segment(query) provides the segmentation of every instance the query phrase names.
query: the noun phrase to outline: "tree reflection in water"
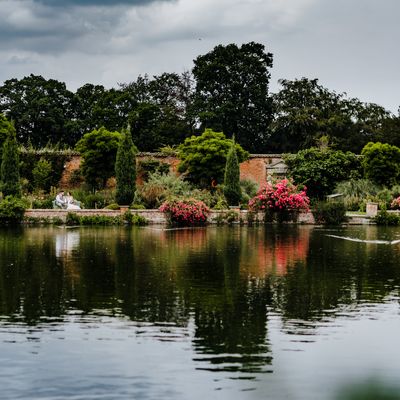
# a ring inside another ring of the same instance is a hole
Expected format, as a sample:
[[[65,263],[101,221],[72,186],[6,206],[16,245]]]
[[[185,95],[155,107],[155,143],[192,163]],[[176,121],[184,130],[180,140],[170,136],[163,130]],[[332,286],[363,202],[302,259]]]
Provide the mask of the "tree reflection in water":
[[[135,333],[152,335],[157,340],[178,340],[191,338],[196,368],[247,373],[250,378],[257,372],[272,372],[272,356],[268,335],[268,316],[272,311],[283,319],[283,330],[290,332],[301,331],[305,326],[312,331],[315,323],[344,309],[355,309],[364,301],[383,301],[389,294],[399,290],[400,276],[398,265],[399,249],[341,241],[332,242],[321,230],[304,227],[280,227],[254,228],[226,227],[173,230],[108,227],[104,228],[87,228],[66,232],[54,227],[0,230],[0,319],[8,322],[17,321],[31,325],[44,324],[47,320],[61,325],[71,312],[82,316],[104,314],[121,319],[128,317],[135,326],[152,326],[151,332],[143,328]]]

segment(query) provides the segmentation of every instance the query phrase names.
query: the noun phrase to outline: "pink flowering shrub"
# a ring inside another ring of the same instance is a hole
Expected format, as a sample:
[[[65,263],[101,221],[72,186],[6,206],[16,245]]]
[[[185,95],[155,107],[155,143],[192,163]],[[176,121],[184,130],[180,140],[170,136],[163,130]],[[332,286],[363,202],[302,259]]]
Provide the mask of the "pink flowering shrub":
[[[177,225],[185,226],[202,225],[207,222],[207,217],[209,212],[209,208],[202,201],[191,198],[187,199],[173,199],[165,201],[160,207],[159,210],[165,213],[170,223]]]
[[[391,202],[391,208],[394,209],[400,209],[400,196],[396,198]]]
[[[286,179],[274,182],[268,182],[258,191],[256,196],[249,201],[249,209],[253,211],[265,211],[266,216],[274,216],[280,221],[294,219],[299,211],[309,211],[309,205],[310,201],[307,195],[305,189],[301,190],[290,180]]]

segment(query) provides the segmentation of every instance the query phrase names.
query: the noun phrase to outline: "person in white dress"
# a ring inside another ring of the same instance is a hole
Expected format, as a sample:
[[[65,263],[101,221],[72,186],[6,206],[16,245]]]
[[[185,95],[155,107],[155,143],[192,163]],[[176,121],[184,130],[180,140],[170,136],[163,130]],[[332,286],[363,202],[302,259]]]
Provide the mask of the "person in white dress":
[[[79,202],[75,201],[72,195],[68,192],[67,193],[65,197],[64,195],[66,202],[66,209],[69,210],[80,210],[81,208]]]

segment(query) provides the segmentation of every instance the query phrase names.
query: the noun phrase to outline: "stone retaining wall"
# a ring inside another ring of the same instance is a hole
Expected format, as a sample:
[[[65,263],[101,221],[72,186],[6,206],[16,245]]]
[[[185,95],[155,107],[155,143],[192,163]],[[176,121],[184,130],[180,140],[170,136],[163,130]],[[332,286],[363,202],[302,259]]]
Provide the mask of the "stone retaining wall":
[[[47,220],[60,219],[65,222],[68,211],[66,210],[52,209],[27,209],[24,216],[28,218]],[[132,213],[142,216],[148,220],[149,224],[166,224],[167,222],[164,213],[158,210],[131,210]],[[238,214],[237,219],[246,224],[248,221],[248,210],[212,210],[209,215],[208,219],[210,223],[216,223],[228,213],[233,211]],[[83,216],[92,216],[96,215],[101,216],[113,217],[121,215],[127,210],[125,209],[118,210],[98,209],[85,209],[73,211],[78,215]],[[314,224],[314,219],[312,213],[300,213],[298,223],[305,224]],[[259,213],[254,216],[259,222],[263,221],[263,213]]]

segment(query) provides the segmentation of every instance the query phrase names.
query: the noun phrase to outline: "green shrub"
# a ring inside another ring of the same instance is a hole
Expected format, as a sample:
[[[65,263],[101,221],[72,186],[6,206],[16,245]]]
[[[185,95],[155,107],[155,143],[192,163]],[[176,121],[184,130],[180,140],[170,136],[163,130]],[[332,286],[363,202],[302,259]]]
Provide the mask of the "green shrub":
[[[229,210],[229,211],[219,214],[215,219],[216,223],[219,225],[227,224],[230,225],[238,221],[239,221],[239,214],[236,212],[232,210]]]
[[[377,195],[381,189],[381,187],[375,183],[370,180],[366,179],[352,179],[345,181],[341,182],[335,187],[335,192],[343,194],[343,201],[345,205],[347,210],[352,211],[365,211],[366,202],[369,201],[376,200]]]
[[[232,146],[232,141],[226,138],[223,132],[215,132],[211,129],[207,129],[199,136],[194,136],[185,139],[184,143],[178,146],[178,156],[181,161],[178,167],[178,172],[187,173],[187,178],[194,183],[202,187],[209,187],[214,179],[218,183],[222,182],[224,178],[224,173],[228,152]],[[238,161],[242,162],[248,158],[249,154],[239,144],[235,144]]]
[[[132,214],[129,210],[125,212],[123,216],[123,219],[128,225],[143,226],[148,224],[148,222],[146,218],[142,216],[137,214]]]
[[[72,212],[68,212],[67,214],[65,224],[71,226],[80,225],[80,218],[77,214]]]
[[[0,224],[19,223],[23,220],[24,216],[25,210],[28,206],[27,202],[23,199],[17,198],[10,196],[5,197],[0,203]]]
[[[377,143],[370,142],[362,149],[362,163],[364,170],[365,176],[370,179],[379,184],[390,186],[396,184],[400,176],[400,148],[386,143],[375,142]]]
[[[106,208],[104,209],[115,210],[119,210],[120,208],[120,206],[116,203],[112,203],[110,204],[103,208]]]
[[[171,174],[166,175],[156,172],[149,175],[148,181],[138,188],[137,192],[137,196],[135,196],[135,203],[138,203],[140,198],[142,204],[144,204],[146,208],[152,209],[157,208],[169,197],[174,196],[190,196],[192,188],[189,182],[183,180],[182,177]]]
[[[21,197],[21,190],[19,168],[19,151],[15,133],[8,133],[8,136],[3,145],[2,157],[1,164],[1,171],[0,178],[1,184],[0,188],[4,196],[9,196]]]
[[[235,206],[239,204],[242,196],[241,192],[240,179],[240,171],[238,159],[236,151],[235,142],[233,138],[232,144],[228,152],[226,161],[224,179],[224,189],[223,189],[225,197],[229,205]]]
[[[360,159],[354,154],[349,152],[345,153],[339,150],[312,148],[300,151],[296,154],[290,154],[284,155],[284,159],[288,167],[290,176],[293,178],[296,184],[307,186],[307,192],[310,197],[321,199],[332,192],[338,183],[352,176],[358,176],[361,169]]]
[[[259,185],[257,183],[250,179],[244,179],[240,181],[242,196],[241,202],[246,205],[252,197],[253,198],[256,194],[258,190]]]
[[[123,136],[118,132],[111,132],[102,127],[99,129],[85,134],[79,141],[76,146],[76,149],[82,154],[82,160],[81,169],[87,183],[92,188],[100,189],[105,187],[106,181],[114,175],[114,170],[118,146]]]
[[[53,203],[54,198],[47,197],[42,199],[37,198],[32,201],[32,203],[31,207],[34,209],[52,209],[53,207]]]
[[[72,190],[72,194],[75,199],[81,202],[86,209],[99,209],[104,208],[110,204],[115,203],[115,198],[114,194],[115,192],[111,190],[106,190],[94,192],[80,189]]]
[[[167,174],[169,173],[170,169],[170,168],[169,164],[160,161],[152,158],[148,159],[139,161],[138,166],[138,174],[144,182],[148,180],[150,174],[158,173],[162,175]]]
[[[136,214],[132,214],[129,210],[122,216],[112,216],[94,215],[90,216],[84,215],[78,215],[77,213],[69,212],[66,218],[66,225],[81,225],[85,226],[98,225],[104,226],[113,225],[121,225],[125,224],[132,225],[137,225],[139,226],[146,225],[148,221],[143,217]]]
[[[324,202],[326,201],[316,202],[312,211],[316,223],[328,225],[339,225],[347,221],[346,212],[346,208],[343,202],[339,201],[332,201]]]
[[[130,205],[134,198],[136,187],[136,155],[138,151],[137,147],[133,143],[130,128],[128,128],[124,133],[122,140],[119,145],[116,156],[115,168],[116,186],[116,203],[123,205]]]
[[[32,172],[33,176],[34,186],[35,189],[47,191],[50,187],[50,181],[51,177],[52,167],[51,163],[45,159],[46,158],[41,157],[35,166]]]
[[[147,208],[142,204],[138,204],[134,203],[129,207],[130,209],[139,210]]]
[[[386,210],[385,209],[378,212],[377,216],[373,218],[373,221],[378,225],[387,225],[396,226],[400,225],[400,216],[394,213],[390,213]]]

